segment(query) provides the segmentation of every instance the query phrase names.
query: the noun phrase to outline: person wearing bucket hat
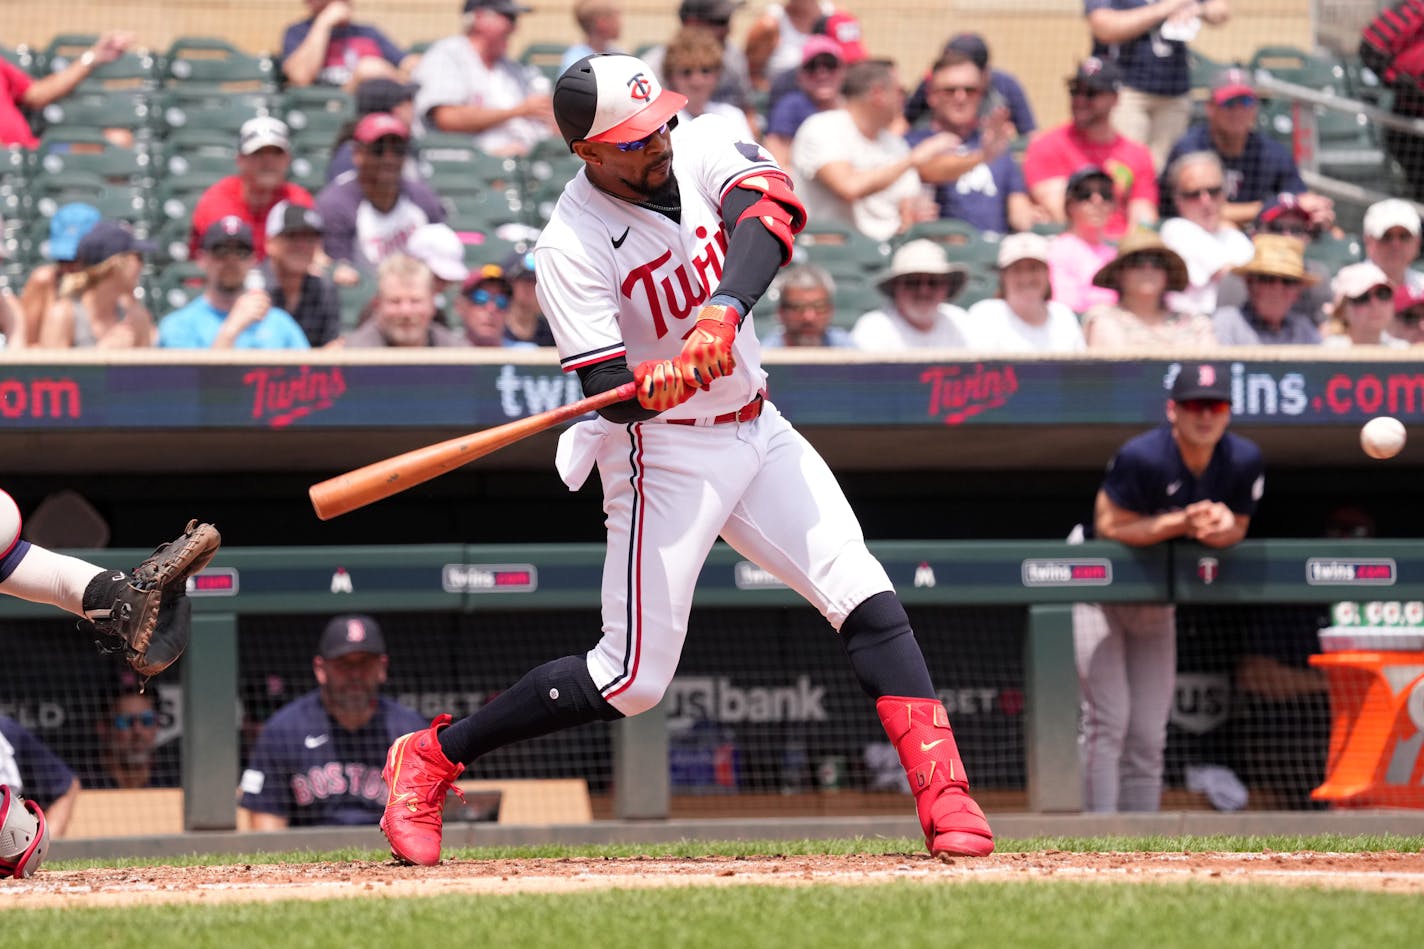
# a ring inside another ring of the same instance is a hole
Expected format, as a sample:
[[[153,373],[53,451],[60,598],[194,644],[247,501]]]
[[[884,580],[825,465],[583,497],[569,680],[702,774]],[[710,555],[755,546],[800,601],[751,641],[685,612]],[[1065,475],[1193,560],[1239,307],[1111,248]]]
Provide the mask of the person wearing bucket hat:
[[[1314,321],[1295,307],[1305,288],[1317,284],[1318,278],[1306,269],[1301,241],[1285,235],[1257,234],[1253,240],[1254,256],[1247,264],[1234,268],[1233,273],[1244,278],[1248,298],[1240,305],[1220,307],[1213,316],[1217,339],[1222,345],[1233,346],[1318,344],[1322,340]]]
[[[1001,352],[1076,352],[1086,348],[1078,318],[1069,307],[1052,299],[1049,264],[1050,244],[1046,237],[1030,231],[1005,236],[1000,242],[998,256],[999,286],[996,298],[981,300],[970,307],[964,325],[970,348],[978,351]]]
[[[49,239],[45,249],[46,256],[53,262],[40,265],[31,270],[20,295],[20,305],[23,310],[23,333],[16,335],[31,343],[38,340],[45,315],[57,300],[58,287],[63,277],[80,269],[74,261],[79,241],[102,217],[98,209],[86,203],[72,202],[59,207],[50,219]]]
[[[476,149],[492,155],[524,155],[552,134],[554,127],[548,80],[536,67],[524,65],[507,54],[520,17],[532,8],[509,0],[465,0],[462,33],[442,38],[429,47],[412,77],[421,86],[415,100],[415,121],[423,130],[469,134]]]
[[[263,723],[240,779],[240,812],[252,831],[279,830],[294,826],[371,825],[379,821],[386,788],[376,777],[387,745],[402,733],[424,725],[418,713],[380,692],[388,676],[389,658],[381,625],[368,614],[345,614],[332,617],[323,628],[310,663],[317,687],[277,709]],[[341,774],[343,781],[330,783],[319,776]]]
[[[655,708],[674,677],[684,645],[698,577],[719,534],[745,557],[800,592],[832,625],[908,776],[927,849],[935,855],[987,855],[993,851],[993,832],[973,798],[949,721],[905,611],[883,566],[869,551],[854,513],[829,467],[768,398],[754,311],[781,267],[789,262],[806,214],[787,175],[757,143],[736,140],[718,115],[693,119],[674,152],[669,125],[684,102],[637,56],[588,56],[565,71],[554,84],[554,111],[564,140],[584,166],[568,181],[534,247],[538,298],[555,336],[561,367],[577,374],[584,395],[607,394],[611,401],[561,434],[554,466],[570,490],[579,491],[596,466],[604,495],[606,550],[600,632],[592,649],[538,665],[476,712],[455,723],[447,713],[392,744],[384,771],[391,793],[381,826],[397,859],[426,866],[440,862],[444,796],[469,763],[509,744],[595,721],[613,721]]]
[[[79,269],[63,278],[59,286],[58,299],[45,316],[37,345],[48,348],[130,348],[154,345],[153,316],[135,294],[143,265],[142,256],[156,249],[151,242],[138,239],[126,223],[101,219],[80,239],[75,252],[75,263]]]
[[[858,348],[869,351],[896,351],[914,349],[955,349],[968,347],[965,327],[968,317],[963,309],[949,302],[962,291],[968,276],[968,267],[950,262],[942,245],[925,239],[908,241],[894,252],[889,266],[876,277],[876,286],[887,299],[887,306],[863,314],[852,327],[852,339]]]
[[[1214,348],[1216,344],[1211,319],[1203,314],[1174,312],[1166,303],[1168,292],[1180,291],[1187,286],[1187,267],[1181,257],[1164,244],[1157,233],[1142,227],[1131,232],[1120,242],[1115,258],[1099,270],[1093,279],[1094,285],[1118,291],[1118,303],[1096,305],[1083,315],[1084,336],[1089,349],[1148,349],[1170,351],[1185,349]]]
[[[1393,320],[1395,288],[1384,271],[1372,262],[1366,261],[1346,266],[1338,271],[1331,284],[1333,299],[1329,319],[1325,327],[1323,343],[1332,348],[1370,345],[1405,349],[1410,344],[1388,333],[1388,328]]]

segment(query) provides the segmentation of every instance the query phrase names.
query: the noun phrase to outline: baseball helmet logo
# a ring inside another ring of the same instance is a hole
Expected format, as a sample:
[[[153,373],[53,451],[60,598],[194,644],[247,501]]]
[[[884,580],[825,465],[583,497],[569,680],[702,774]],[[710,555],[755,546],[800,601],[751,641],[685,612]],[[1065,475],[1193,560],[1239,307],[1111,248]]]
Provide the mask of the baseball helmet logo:
[[[637,101],[646,101],[650,99],[652,90],[652,82],[640,71],[630,78],[627,83],[631,98]]]

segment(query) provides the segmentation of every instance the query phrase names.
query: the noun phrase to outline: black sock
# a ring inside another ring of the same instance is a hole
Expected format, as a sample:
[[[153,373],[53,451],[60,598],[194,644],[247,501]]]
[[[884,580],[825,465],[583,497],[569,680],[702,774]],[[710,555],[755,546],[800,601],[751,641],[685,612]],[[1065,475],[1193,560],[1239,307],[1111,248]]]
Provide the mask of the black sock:
[[[874,699],[887,695],[935,699],[936,694],[922,653],[914,636],[905,610],[895,594],[887,591],[870,597],[854,609],[842,625],[840,635],[853,669],[863,689]]]
[[[594,721],[611,721],[623,716],[604,700],[592,681],[583,656],[570,656],[549,662],[530,671],[511,687],[473,714],[440,731],[437,738],[449,761],[469,763],[486,753],[509,744]]]

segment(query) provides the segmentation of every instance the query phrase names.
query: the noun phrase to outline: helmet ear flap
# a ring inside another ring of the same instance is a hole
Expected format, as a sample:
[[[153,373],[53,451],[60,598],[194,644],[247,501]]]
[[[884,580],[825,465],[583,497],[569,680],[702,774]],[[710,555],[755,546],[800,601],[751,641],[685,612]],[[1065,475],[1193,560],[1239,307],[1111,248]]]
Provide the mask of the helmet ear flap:
[[[40,868],[47,853],[50,841],[48,825],[42,810],[36,802],[25,799],[6,785],[0,785],[0,878],[26,878]]]

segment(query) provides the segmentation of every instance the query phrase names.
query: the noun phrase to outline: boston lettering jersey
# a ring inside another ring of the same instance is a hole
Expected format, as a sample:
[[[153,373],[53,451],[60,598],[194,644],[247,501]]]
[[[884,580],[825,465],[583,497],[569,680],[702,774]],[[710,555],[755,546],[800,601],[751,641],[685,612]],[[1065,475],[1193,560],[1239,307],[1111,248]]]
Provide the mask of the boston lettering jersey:
[[[387,789],[381,773],[389,746],[401,735],[428,727],[428,723],[412,710],[386,697],[379,697],[377,711],[364,727],[354,732],[343,729],[327,713],[317,689],[280,708],[264,725],[240,783],[242,808],[285,817],[291,826],[376,824],[387,800]]]
[[[645,360],[677,357],[699,311],[720,281],[728,240],[719,215],[723,196],[745,178],[779,168],[759,144],[737,138],[734,125],[710,113],[678,126],[672,138],[673,170],[680,192],[680,222],[653,210],[615,198],[593,187],[582,168],[566,187],[535,247],[539,302],[550,323],[565,372],[624,355],[630,368]],[[736,372],[661,415],[665,418],[700,418],[735,411],[750,403],[764,386],[766,375],[760,364],[760,348],[749,313],[738,331],[734,345]]]

